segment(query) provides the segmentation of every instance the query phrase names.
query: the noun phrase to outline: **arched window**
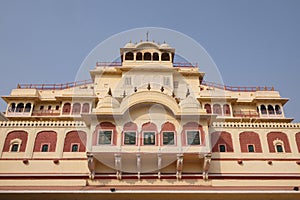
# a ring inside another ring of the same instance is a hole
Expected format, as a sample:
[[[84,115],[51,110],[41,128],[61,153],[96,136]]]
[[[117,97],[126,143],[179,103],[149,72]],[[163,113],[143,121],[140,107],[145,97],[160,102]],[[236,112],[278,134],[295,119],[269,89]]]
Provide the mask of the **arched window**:
[[[125,55],[125,60],[134,60],[134,56],[132,52],[127,52]]]
[[[66,103],[63,105],[62,114],[70,114],[71,108],[71,104],[70,103]]]
[[[147,52],[145,53],[144,54],[144,60],[149,60],[147,61],[151,60],[151,53]]]
[[[24,104],[22,103],[20,103],[17,105],[16,112],[23,112],[24,108]]]
[[[159,61],[159,54],[155,52],[153,54],[153,61]]]
[[[136,60],[142,60],[142,53],[140,52],[139,51],[136,55]]]
[[[230,110],[230,106],[228,104],[224,104],[223,107],[223,111],[224,115],[230,115],[231,114]]]
[[[279,105],[276,105],[275,107],[275,111],[276,115],[281,115],[282,113],[281,109]]]
[[[169,53],[162,53],[161,58],[162,61],[170,61],[170,58]]]
[[[209,104],[205,104],[205,107],[203,108],[205,108],[207,113],[209,114],[213,113],[211,111],[211,105]]]
[[[268,113],[267,112],[265,105],[261,105],[260,107],[261,113],[262,114],[264,115]]]
[[[214,104],[213,107],[213,113],[216,114],[221,115],[222,113],[221,107],[220,104]]]
[[[10,152],[18,152],[19,150],[19,145],[20,147],[19,143],[12,143],[11,145]]]
[[[27,103],[25,106],[25,108],[24,112],[30,112],[31,108],[31,103]]]
[[[82,107],[82,113],[89,113],[90,111],[90,107],[89,103],[84,103]]]
[[[8,112],[14,112],[16,108],[16,104],[15,103],[11,103],[8,109]]]
[[[41,152],[48,152],[49,150],[49,144],[43,144],[41,147]]]
[[[73,144],[71,148],[72,148],[71,151],[74,152],[78,152],[79,146],[78,144]]]
[[[274,115],[275,114],[274,109],[275,108],[271,105],[268,105],[268,111],[269,115]]]
[[[73,115],[80,114],[81,108],[81,104],[79,103],[75,103],[73,104],[72,113]]]

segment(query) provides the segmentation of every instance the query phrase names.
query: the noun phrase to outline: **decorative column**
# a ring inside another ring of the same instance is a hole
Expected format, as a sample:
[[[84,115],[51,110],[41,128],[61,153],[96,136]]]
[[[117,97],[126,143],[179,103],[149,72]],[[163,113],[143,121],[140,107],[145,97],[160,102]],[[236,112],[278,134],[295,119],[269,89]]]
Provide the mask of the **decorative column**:
[[[211,160],[211,153],[209,153],[204,156],[203,172],[203,178],[204,180],[208,180],[208,171],[210,166]]]
[[[93,154],[89,153],[87,153],[88,168],[90,172],[89,178],[93,180],[95,176],[95,165],[94,158]]]
[[[176,176],[177,180],[180,180],[182,177],[183,161],[183,154],[177,154],[177,162],[176,171],[177,169]]]

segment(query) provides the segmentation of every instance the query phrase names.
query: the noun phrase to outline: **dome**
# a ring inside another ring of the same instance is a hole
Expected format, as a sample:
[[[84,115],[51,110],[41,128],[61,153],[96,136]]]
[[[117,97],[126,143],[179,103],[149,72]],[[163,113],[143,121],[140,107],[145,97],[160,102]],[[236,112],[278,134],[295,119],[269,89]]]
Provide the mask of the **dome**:
[[[170,48],[170,46],[166,43],[164,43],[160,45],[160,48]]]
[[[106,96],[98,102],[97,107],[97,109],[106,108],[118,108],[120,105],[120,103],[114,98],[108,95]]]
[[[124,47],[125,48],[135,48],[135,44],[131,42],[127,43]]]
[[[180,102],[180,107],[184,109],[187,108],[200,108],[200,104],[195,98],[190,95],[189,96]]]

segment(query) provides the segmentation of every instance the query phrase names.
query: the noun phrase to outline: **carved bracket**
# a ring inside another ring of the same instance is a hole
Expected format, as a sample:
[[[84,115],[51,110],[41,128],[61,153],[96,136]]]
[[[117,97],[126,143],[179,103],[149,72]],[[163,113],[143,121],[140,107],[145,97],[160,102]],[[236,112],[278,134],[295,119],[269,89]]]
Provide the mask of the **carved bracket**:
[[[93,154],[89,153],[87,153],[87,156],[88,168],[90,172],[89,177],[90,179],[94,179],[95,175],[95,165],[94,158]]]
[[[122,178],[122,163],[121,156],[122,155],[118,154],[113,155],[115,156],[115,168],[117,172],[116,171],[116,176],[118,180],[121,180]]]
[[[179,181],[182,177],[183,162],[183,154],[178,154],[177,157],[177,165],[176,169],[177,167],[176,177]]]
[[[203,172],[203,178],[204,180],[208,180],[208,171],[210,166],[211,160],[211,153],[209,153],[204,156]]]

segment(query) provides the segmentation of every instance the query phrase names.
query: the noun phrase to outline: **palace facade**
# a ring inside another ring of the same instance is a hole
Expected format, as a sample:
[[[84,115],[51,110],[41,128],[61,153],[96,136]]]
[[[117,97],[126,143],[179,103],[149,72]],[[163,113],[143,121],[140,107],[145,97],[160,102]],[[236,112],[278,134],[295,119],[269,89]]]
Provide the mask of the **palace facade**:
[[[129,43],[120,49],[121,62],[104,63],[98,62],[94,69],[90,71],[91,80],[62,84],[20,84],[7,96],[2,97],[7,104],[7,109],[0,119],[0,197],[32,198],[37,195],[45,197],[61,199],[88,198],[125,199],[134,198],[197,199],[227,198],[234,199],[248,199],[263,198],[268,199],[299,198],[300,174],[300,124],[292,123],[292,119],[284,115],[284,104],[289,100],[283,97],[272,87],[231,87],[204,81],[204,72],[199,71],[197,64],[174,62],[175,49],[166,44],[145,41],[135,44]]]

